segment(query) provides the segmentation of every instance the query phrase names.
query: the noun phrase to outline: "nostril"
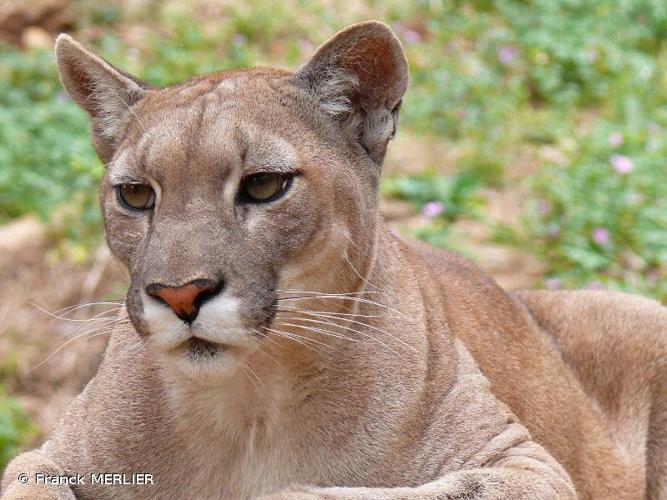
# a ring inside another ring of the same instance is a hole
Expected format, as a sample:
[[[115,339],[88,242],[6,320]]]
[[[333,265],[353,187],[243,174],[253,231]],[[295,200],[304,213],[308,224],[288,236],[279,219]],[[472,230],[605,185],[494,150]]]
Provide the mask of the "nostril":
[[[214,297],[221,291],[223,287],[223,281],[215,282],[211,280],[203,280],[196,280],[192,283],[201,282],[208,282],[206,283],[199,283],[201,290],[195,299],[195,304],[198,308],[202,306],[205,302]]]
[[[146,286],[145,291],[150,296],[169,306],[176,315],[185,322],[190,323],[197,317],[199,310],[203,303],[222,291],[223,283],[224,282],[206,279],[196,279],[184,285],[176,287],[167,286],[159,283],[153,283]]]

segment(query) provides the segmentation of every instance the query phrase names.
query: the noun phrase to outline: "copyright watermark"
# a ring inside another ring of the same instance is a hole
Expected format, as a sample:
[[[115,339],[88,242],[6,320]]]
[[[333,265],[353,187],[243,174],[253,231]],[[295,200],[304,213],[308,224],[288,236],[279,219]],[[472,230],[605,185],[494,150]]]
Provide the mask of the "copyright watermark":
[[[117,485],[121,486],[126,485],[154,485],[154,475],[151,473],[116,473],[110,472],[92,473],[83,475],[78,473],[69,475],[55,475],[37,472],[32,477],[26,473],[19,473],[17,477],[18,482],[24,484],[34,481],[35,484],[56,486],[61,485],[68,485],[72,486],[77,485]]]

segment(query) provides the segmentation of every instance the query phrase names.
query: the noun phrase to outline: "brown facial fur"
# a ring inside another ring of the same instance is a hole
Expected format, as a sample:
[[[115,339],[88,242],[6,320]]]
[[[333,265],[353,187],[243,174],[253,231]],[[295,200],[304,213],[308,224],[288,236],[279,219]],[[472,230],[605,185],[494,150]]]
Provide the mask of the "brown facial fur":
[[[58,39],[57,55],[63,83],[75,100],[91,114],[93,143],[107,167],[100,195],[109,247],[131,274],[126,308],[134,327],[115,330],[99,372],[69,409],[43,448],[19,456],[7,467],[3,481],[4,498],[117,498],[119,487],[93,485],[53,488],[16,482],[17,473],[152,472],[156,485],[121,487],[127,498],[529,499],[667,499],[667,313],[661,305],[621,294],[582,292],[507,294],[462,257],[399,239],[378,216],[377,200],[382,158],[396,129],[401,99],[407,87],[407,65],[400,45],[388,26],[373,21],[352,26],[335,36],[295,73],[264,69],[222,72],[159,90],[122,73],[66,36]],[[238,195],[243,177],[260,172],[294,173],[291,186],[282,196],[266,204],[245,204]],[[180,305],[172,310],[150,292],[186,286],[197,279],[217,284],[190,325],[173,314],[193,294],[160,299]],[[150,185],[156,193],[155,208],[140,213],[120,206],[114,186],[127,181]]]

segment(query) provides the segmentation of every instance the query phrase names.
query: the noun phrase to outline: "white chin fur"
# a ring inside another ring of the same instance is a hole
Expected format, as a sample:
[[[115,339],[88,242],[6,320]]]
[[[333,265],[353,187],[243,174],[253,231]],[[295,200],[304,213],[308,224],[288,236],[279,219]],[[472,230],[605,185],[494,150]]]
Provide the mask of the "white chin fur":
[[[223,295],[212,299],[203,304],[195,321],[190,325],[182,321],[166,306],[142,293],[144,316],[149,332],[149,344],[187,375],[194,378],[200,378],[234,372],[240,354],[257,349],[259,340],[248,329],[243,326],[238,311],[240,302],[237,298]],[[194,337],[207,341],[219,346],[217,353],[210,356],[191,356],[185,348],[187,341]]]

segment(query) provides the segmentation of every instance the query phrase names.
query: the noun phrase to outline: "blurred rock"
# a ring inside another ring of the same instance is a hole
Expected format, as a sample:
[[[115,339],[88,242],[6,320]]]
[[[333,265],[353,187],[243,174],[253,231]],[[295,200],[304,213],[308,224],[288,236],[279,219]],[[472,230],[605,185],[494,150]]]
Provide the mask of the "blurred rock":
[[[21,38],[22,45],[26,48],[36,48],[51,49],[54,43],[53,37],[43,29],[35,26],[31,26],[24,31]]]
[[[22,254],[33,251],[42,247],[45,239],[45,227],[33,216],[26,216],[11,222],[4,226],[0,226],[0,272],[7,265],[15,263],[15,260]]]

